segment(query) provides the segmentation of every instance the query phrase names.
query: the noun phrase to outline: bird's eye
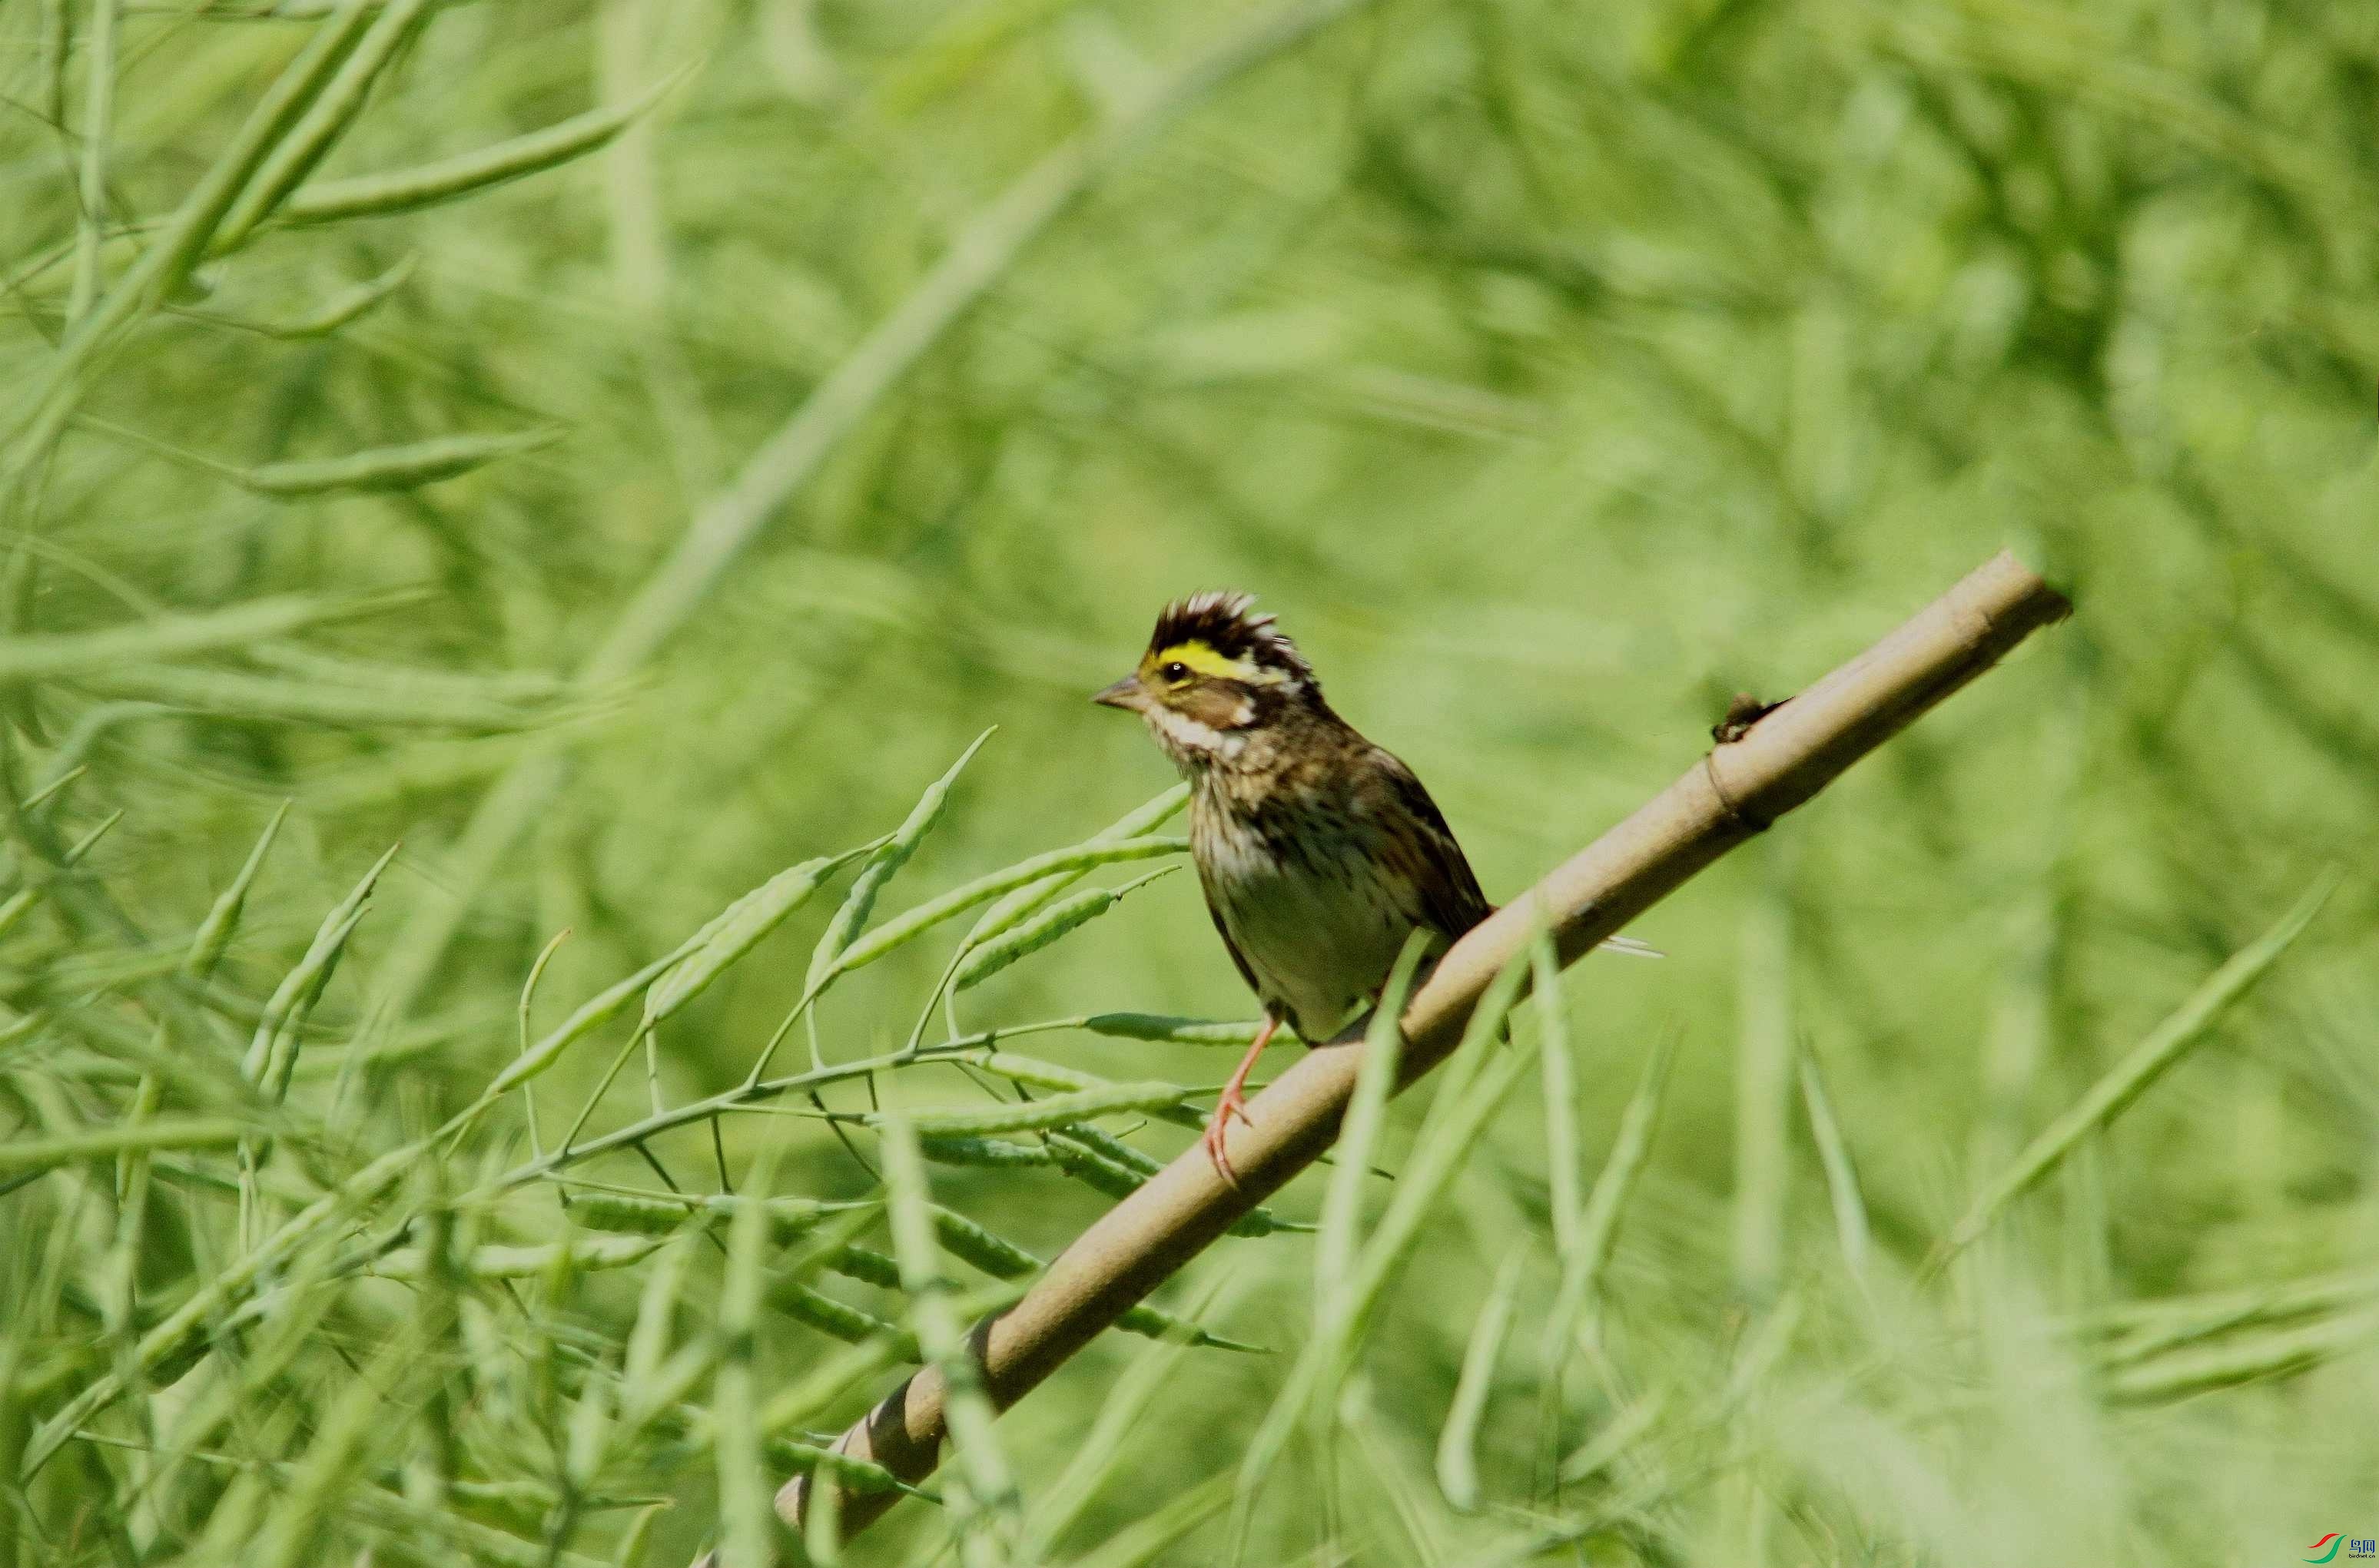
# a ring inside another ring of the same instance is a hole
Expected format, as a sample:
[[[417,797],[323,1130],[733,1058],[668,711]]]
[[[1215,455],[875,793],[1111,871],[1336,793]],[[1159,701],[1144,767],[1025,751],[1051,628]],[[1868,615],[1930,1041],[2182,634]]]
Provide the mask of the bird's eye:
[[[1160,674],[1169,683],[1180,683],[1188,680],[1190,672],[1188,667],[1180,661],[1170,661],[1161,667]]]

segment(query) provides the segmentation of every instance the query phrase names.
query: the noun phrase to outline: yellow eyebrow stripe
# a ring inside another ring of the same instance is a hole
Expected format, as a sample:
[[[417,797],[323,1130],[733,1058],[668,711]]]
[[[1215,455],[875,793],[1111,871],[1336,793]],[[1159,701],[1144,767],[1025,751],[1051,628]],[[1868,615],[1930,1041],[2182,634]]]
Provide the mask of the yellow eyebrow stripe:
[[[1228,659],[1204,641],[1190,641],[1168,646],[1153,656],[1155,666],[1177,662],[1201,673],[1249,682],[1262,682],[1266,675],[1252,661]]]

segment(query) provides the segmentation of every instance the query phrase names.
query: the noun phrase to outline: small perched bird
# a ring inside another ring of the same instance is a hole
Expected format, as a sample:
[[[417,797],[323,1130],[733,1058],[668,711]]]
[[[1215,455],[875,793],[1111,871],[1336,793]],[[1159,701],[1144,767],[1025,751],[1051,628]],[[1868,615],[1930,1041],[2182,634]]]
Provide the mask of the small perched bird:
[[[1203,1144],[1225,1180],[1237,1182],[1224,1149],[1228,1118],[1247,1119],[1243,1087],[1259,1056],[1284,1021],[1308,1043],[1329,1039],[1359,1006],[1374,1002],[1409,933],[1422,927],[1443,947],[1492,912],[1462,850],[1429,793],[1402,760],[1369,741],[1327,705],[1310,665],[1247,594],[1210,591],[1176,601],[1165,609],[1135,672],[1095,694],[1094,701],[1136,712],[1191,785],[1189,839],[1210,913],[1240,973],[1260,999],[1265,1018],[1253,1044],[1232,1076],[1205,1130]]]

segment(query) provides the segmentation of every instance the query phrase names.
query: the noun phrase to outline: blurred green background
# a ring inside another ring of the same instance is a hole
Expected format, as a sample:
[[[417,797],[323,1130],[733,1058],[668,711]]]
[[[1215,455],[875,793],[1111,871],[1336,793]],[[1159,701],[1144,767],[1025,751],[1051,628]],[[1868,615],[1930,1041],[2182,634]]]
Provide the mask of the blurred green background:
[[[1997,0],[1096,6],[1057,0],[486,0],[422,6],[298,192],[459,156],[670,87],[615,139],[461,200],[272,223],[146,295],[143,271],[286,65],[342,24],[329,5],[0,3],[5,757],[12,814],[0,1116],[18,1144],[154,1115],[220,1110],[260,1005],[375,855],[402,846],[312,1019],[262,1212],[281,1217],[469,1103],[513,1052],[521,982],[555,932],[537,1025],[658,956],[779,867],[887,833],[978,732],[998,727],[881,911],[1100,829],[1169,779],[1140,728],[1083,700],[1130,665],[1165,599],[1207,585],[1253,589],[1312,657],[1338,709],[1422,776],[1501,899],[1691,766],[1733,692],[1788,694],[2009,545],[2071,592],[2080,613],[1641,923],[1664,962],[1589,959],[1566,983],[1588,1182],[1648,1053],[1673,1042],[1675,1077],[1602,1285],[1592,1355],[1539,1345],[1557,1273],[1534,1077],[1464,1169],[1334,1406],[1257,1498],[1244,1562],[1292,1563],[2286,1563],[2324,1533],[2379,1534],[2379,1060],[2372,1047],[2379,613],[2379,8],[2300,0]],[[555,1345],[617,1362],[642,1272],[554,1273],[473,1294],[446,1371],[369,1407],[337,1403],[419,1302],[280,1262],[208,1321],[209,1364],[248,1365],[305,1298],[308,1339],[259,1376],[151,1368],[26,1483],[0,1474],[0,1563],[511,1561],[685,1560],[717,1519],[707,1449],[620,1438],[587,1491]],[[142,1221],[113,1161],[33,1158],[0,1204],[2,1457],[247,1249],[228,1148],[159,1155]],[[1044,1556],[1113,1567],[1228,1561],[1228,1496],[1165,1513],[1236,1466],[1310,1321],[1308,1238],[1228,1241],[1163,1297],[1282,1356],[1190,1352]],[[969,1027],[1121,1008],[1236,1020],[1253,1009],[1180,874],[962,999]],[[1917,1265],[1995,1172],[2334,864],[2344,884],[2268,981],[1938,1282]],[[673,1103],[731,1087],[793,999],[838,890],[803,911],[663,1031],[658,1091]],[[1104,1342],[1000,1426],[1030,1515],[1141,1347]],[[1431,1471],[1472,1321],[1509,1257],[1519,1305],[1478,1444],[1484,1505],[1458,1512]],[[935,1195],[1046,1257],[1107,1202],[1053,1173],[935,1166]],[[828,1057],[898,1047],[949,948],[909,948],[820,1005]],[[731,1118],[720,1160],[781,1149],[779,1190],[859,1198],[873,1180],[814,1119]],[[524,1128],[507,1104],[409,1198],[341,1218],[350,1246],[515,1164]],[[1029,1048],[1102,1076],[1214,1085],[1228,1053],[1069,1034]],[[295,802],[210,986],[175,969],[280,802]],[[332,618],[172,651],[158,629],[290,593]],[[385,449],[524,431],[551,441],[433,481]],[[489,1245],[562,1236],[549,1188],[465,1207]],[[946,1517],[911,1502],[851,1561],[929,1562]],[[835,1346],[772,1311],[764,1395]],[[595,1087],[619,1027],[538,1084],[549,1122]],[[1828,1174],[1803,1084],[1828,1092],[1856,1184]],[[976,1104],[960,1077],[892,1074],[896,1101]],[[687,1185],[713,1186],[706,1133],[653,1145]],[[1546,1464],[1602,1434],[1612,1452],[1561,1489]],[[1107,1124],[1163,1158],[1192,1134]],[[640,1114],[635,1065],[595,1125]]]

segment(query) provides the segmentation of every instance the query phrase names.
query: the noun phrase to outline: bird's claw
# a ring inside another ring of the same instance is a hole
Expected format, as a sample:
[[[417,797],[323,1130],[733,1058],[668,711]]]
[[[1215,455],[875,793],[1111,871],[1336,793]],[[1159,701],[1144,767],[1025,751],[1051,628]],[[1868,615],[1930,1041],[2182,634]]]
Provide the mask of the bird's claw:
[[[1226,1144],[1228,1123],[1235,1116],[1240,1122],[1252,1126],[1244,1097],[1235,1085],[1220,1097],[1202,1134],[1202,1142],[1217,1173],[1227,1185],[1235,1188],[1238,1185],[1236,1173],[1228,1159]]]

